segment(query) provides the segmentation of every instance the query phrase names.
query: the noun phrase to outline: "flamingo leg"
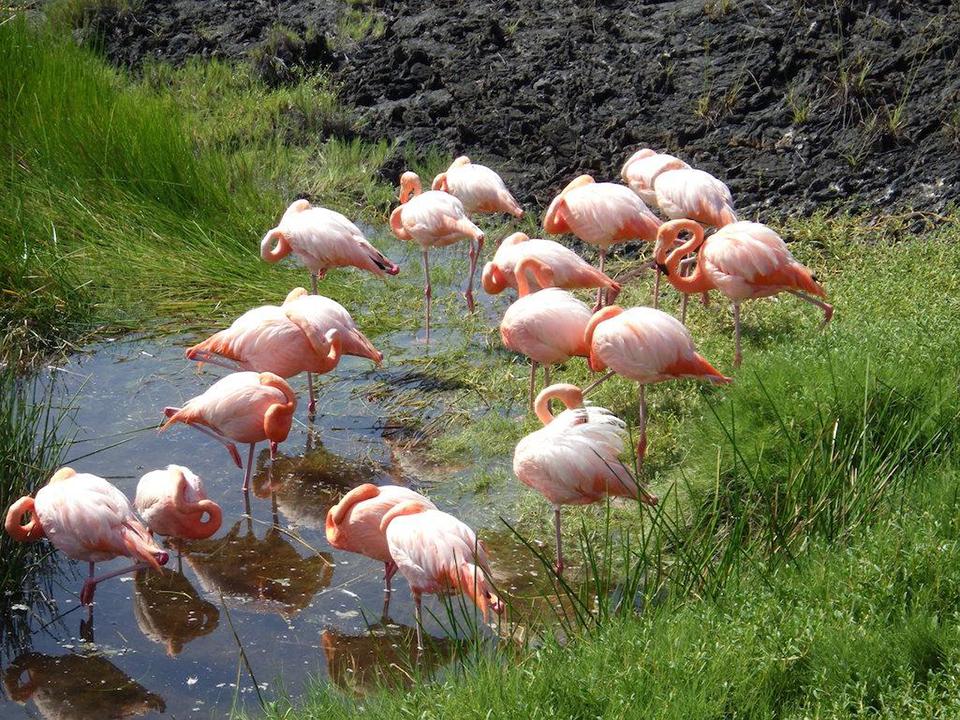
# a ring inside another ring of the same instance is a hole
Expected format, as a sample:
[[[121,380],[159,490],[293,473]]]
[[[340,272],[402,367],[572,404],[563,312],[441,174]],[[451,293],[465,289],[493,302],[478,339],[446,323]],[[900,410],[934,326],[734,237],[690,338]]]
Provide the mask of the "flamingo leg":
[[[317,295],[318,293],[318,280],[317,273],[311,272],[310,274],[311,282],[311,286],[312,294]]]
[[[313,416],[315,413],[316,408],[315,389],[312,373],[308,372],[307,374],[308,394],[309,398],[308,405],[308,415]]]
[[[544,363],[543,367],[544,371],[544,387],[550,386],[551,382],[551,372],[550,365]]]
[[[197,424],[189,423],[190,427],[215,439],[226,447],[231,457],[239,469],[243,466],[235,444],[214,431],[204,426]]]
[[[735,327],[735,347],[734,368],[739,368],[742,362],[741,339],[741,322],[740,301],[733,301],[733,311]]]
[[[151,567],[148,563],[142,562],[138,562],[126,567],[95,577],[93,573],[94,563],[90,562],[90,575],[85,581],[80,594],[80,600],[83,605],[90,606],[93,601],[96,585],[108,579],[131,572]]]
[[[833,306],[814,297],[800,291],[794,290],[787,290],[792,294],[820,308],[824,314],[824,319],[821,324],[821,328],[830,322],[833,314]]]
[[[639,401],[639,433],[640,435],[637,446],[637,452],[638,466],[642,465],[646,453],[647,443],[646,424],[647,426],[647,407],[645,397],[645,384],[640,384],[638,397]]]
[[[424,649],[422,638],[422,627],[421,604],[421,593],[414,591],[413,596],[415,607],[415,617],[417,636],[417,651],[423,651]]]
[[[397,565],[392,560],[384,563],[384,602],[382,616],[385,620],[389,618],[389,608],[392,591],[391,582],[393,577],[397,571]]]
[[[653,307],[658,310],[659,307],[659,301],[660,287],[662,272],[658,265],[655,271],[655,278],[653,292]]]
[[[252,467],[254,460],[255,443],[250,443],[249,446],[247,461],[244,471],[243,485],[242,489],[245,494],[249,491],[249,486],[252,474]]]
[[[681,323],[685,325],[686,321],[688,304],[689,294],[683,293],[681,301]]]
[[[531,359],[531,365],[529,383],[529,409],[532,413],[534,405],[535,390],[536,384],[536,377],[537,363]]]
[[[554,507],[555,532],[556,536],[556,558],[555,571],[557,575],[562,575],[565,566],[563,561],[562,548],[561,519],[561,507],[558,505]]]
[[[473,282],[477,264],[477,261],[481,251],[483,242],[482,240],[475,241],[471,240],[469,253],[470,263],[470,269],[467,287],[465,295],[469,312],[473,313],[475,306],[473,292]]]
[[[582,392],[585,397],[586,395],[615,374],[615,371],[611,370],[585,387]]]
[[[426,343],[429,344],[430,338],[430,325],[431,303],[432,293],[430,280],[428,254],[428,249],[423,249],[423,261],[425,280],[424,297],[425,295],[425,316],[426,338]]]
[[[604,306],[604,299],[605,295],[603,287],[598,287],[597,290],[596,303],[593,311],[596,312]],[[599,269],[601,273],[604,272],[606,249],[601,247],[599,250]]]

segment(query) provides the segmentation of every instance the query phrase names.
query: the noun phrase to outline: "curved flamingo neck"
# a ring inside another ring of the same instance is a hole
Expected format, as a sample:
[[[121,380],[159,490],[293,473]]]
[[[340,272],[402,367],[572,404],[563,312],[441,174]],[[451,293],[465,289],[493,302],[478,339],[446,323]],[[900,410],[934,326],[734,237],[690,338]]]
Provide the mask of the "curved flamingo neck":
[[[273,263],[277,262],[288,255],[292,250],[288,240],[284,233],[275,227],[265,235],[262,241],[260,250],[262,259],[269,263]]]
[[[692,233],[693,237],[668,254],[664,264],[667,279],[678,291],[688,294],[703,292],[713,288],[713,284],[705,274],[704,263],[697,262],[694,272],[688,276],[683,276],[680,271],[680,263],[688,254],[700,250],[706,241],[702,227],[698,223],[691,221],[676,221],[671,232],[673,236],[671,241],[676,242],[679,233],[683,230],[688,230]],[[662,248],[661,255],[666,251]]]
[[[553,286],[553,272],[547,265],[540,260],[529,256],[524,258],[515,266],[514,273],[516,279],[519,296],[523,297],[531,293],[532,291],[527,272],[532,272],[540,288],[545,288]]]
[[[555,417],[550,408],[550,400],[559,399],[567,409],[583,407],[583,394],[580,388],[574,385],[566,384],[557,384],[544,389],[536,398],[534,409],[537,416],[544,425],[550,424]]]
[[[424,503],[415,500],[401,503],[395,506],[383,516],[380,526],[380,532],[385,533],[389,525],[395,518],[406,515],[417,514],[429,509]]]
[[[585,344],[588,349],[592,347],[592,339],[598,325],[603,322],[619,315],[624,312],[622,307],[616,305],[612,305],[603,308],[594,313],[587,325],[584,335],[584,340]]]
[[[412,197],[416,197],[422,193],[422,186],[420,178],[416,173],[410,172],[405,172],[401,178],[401,189],[399,199],[401,204],[408,202]]]
[[[35,502],[33,498],[25,495],[11,505],[6,516],[4,526],[7,533],[17,542],[30,542],[46,536],[35,511]],[[21,524],[21,519],[24,514],[29,514],[30,518],[25,526]]]
[[[488,294],[496,294],[502,291],[506,285],[505,277],[498,265],[491,261],[484,266],[481,277],[481,285]]]

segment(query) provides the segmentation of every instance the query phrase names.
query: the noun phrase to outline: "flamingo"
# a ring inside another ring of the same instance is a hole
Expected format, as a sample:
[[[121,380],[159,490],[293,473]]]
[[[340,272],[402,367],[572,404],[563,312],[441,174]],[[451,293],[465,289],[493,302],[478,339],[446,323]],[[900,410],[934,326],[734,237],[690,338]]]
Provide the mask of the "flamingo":
[[[832,319],[833,307],[819,298],[826,298],[825,290],[810,270],[795,260],[781,237],[768,226],[758,223],[743,221],[727,225],[705,240],[703,229],[698,223],[687,220],[677,220],[665,224],[655,250],[656,260],[672,285],[683,293],[702,292],[715,288],[732,301],[735,326],[735,348],[734,367],[739,367],[742,361],[740,307],[742,300],[770,296],[786,291],[820,308],[824,314],[823,326]],[[699,250],[696,268],[691,276],[684,277],[677,270],[685,255]],[[689,231],[693,237],[668,254],[669,249],[679,243],[678,236],[683,231]]]
[[[186,424],[212,437],[225,446],[238,467],[244,468],[234,442],[249,443],[249,449],[242,490],[248,492],[256,443],[266,440],[270,443],[271,459],[275,456],[277,444],[285,440],[289,434],[297,402],[295,394],[285,380],[270,372],[237,372],[226,376],[215,383],[202,394],[191,399],[181,408],[167,407],[163,412],[167,419],[160,430],[165,430],[175,423]]]
[[[391,557],[386,538],[380,527],[384,515],[399,504],[405,502],[418,502],[431,509],[436,509],[433,503],[420,494],[408,488],[395,485],[377,486],[370,483],[365,483],[353,489],[328,511],[326,518],[326,537],[332,547],[359,554],[384,563],[384,578],[385,598],[383,616],[387,616],[391,590],[391,581],[398,567]]]
[[[569,183],[551,203],[545,215],[543,223],[544,230],[549,234],[572,233],[586,243],[596,246],[599,251],[599,270],[603,272],[606,253],[611,245],[637,239],[653,242],[661,223],[638,196],[624,186],[612,183],[596,183],[590,175],[581,175]],[[598,288],[596,309],[602,306],[603,299],[603,288]]]
[[[308,410],[311,414],[315,411],[315,394],[312,373],[327,373],[337,366],[342,354],[368,358],[378,365],[382,362],[383,356],[357,327],[347,310],[337,302],[321,295],[310,294],[301,286],[289,292],[281,307],[266,305],[248,311],[235,320],[230,327],[215,334],[186,351],[186,359],[214,364],[233,370],[271,372],[286,379],[307,371],[309,399]]]
[[[317,293],[317,280],[324,277],[328,269],[335,267],[353,266],[383,278],[384,274],[395,275],[399,272],[399,267],[387,258],[368,242],[357,226],[342,214],[325,208],[312,206],[307,199],[299,199],[292,203],[285,212],[277,226],[269,231],[262,240],[260,250],[262,259],[269,263],[277,262],[292,252],[304,263],[310,273],[313,292]]]
[[[420,180],[416,173],[407,171],[401,176],[400,205],[391,213],[390,226],[395,236],[402,240],[413,240],[421,246],[426,284],[424,290],[426,305],[425,311],[426,341],[429,342],[431,300],[432,294],[430,281],[428,253],[430,247],[443,247],[464,239],[470,240],[470,271],[465,296],[470,313],[475,309],[472,289],[477,260],[484,241],[484,234],[467,216],[462,202],[452,194],[434,190],[423,192]]]
[[[204,539],[214,535],[221,525],[222,513],[220,506],[208,498],[201,479],[186,467],[171,464],[165,469],[148,472],[140,478],[137,487],[134,506],[151,531],[159,535],[189,539]]]
[[[456,158],[446,171],[436,176],[431,186],[431,190],[449,192],[462,202],[466,212],[472,216],[479,213],[506,213],[518,218],[523,217],[523,210],[509,191],[501,178],[495,171],[483,165],[472,163],[467,155]]]
[[[551,271],[553,286],[568,289],[608,287],[608,297],[615,297],[620,291],[620,285],[591,265],[570,249],[552,240],[532,239],[524,233],[516,232],[504,239],[497,249],[492,261],[484,266],[481,278],[482,285],[488,294],[498,294],[507,287],[518,288],[514,268],[524,257],[533,257],[541,261]]]
[[[665,153],[660,153],[648,148],[644,148],[633,153],[623,166],[621,172],[621,180],[641,198],[646,205],[653,207],[657,207],[657,196],[653,186],[654,178],[663,171],[677,169],[690,169],[689,165],[680,159]]]
[[[696,351],[691,335],[685,326],[670,315],[651,307],[636,307],[625,310],[618,306],[608,306],[595,313],[591,319],[585,332],[585,339],[590,349],[589,361],[590,369],[597,373],[609,367],[611,371],[584,389],[584,395],[615,374],[639,382],[639,439],[637,449],[638,460],[642,462],[647,446],[646,428],[647,414],[645,395],[645,385],[681,378],[697,378],[719,384],[729,383],[732,379],[723,375]]]
[[[456,518],[419,501],[409,501],[398,504],[384,515],[379,528],[385,535],[390,553],[399,571],[409,583],[414,598],[418,649],[423,650],[422,636],[421,597],[423,593],[442,594],[465,594],[478,606],[486,619],[488,607],[499,614],[503,607],[501,602],[492,592],[488,579],[491,575],[486,551],[471,528]]]
[[[568,384],[556,384],[543,389],[536,398],[535,410],[544,427],[521,439],[514,452],[513,465],[514,473],[521,482],[539,492],[553,505],[556,535],[556,573],[561,574],[564,568],[561,534],[561,506],[567,504],[581,505],[597,502],[607,495],[639,499],[646,504],[655,505],[659,499],[640,487],[618,459],[625,442],[625,423],[602,407],[584,407],[583,393],[578,387]],[[555,398],[565,405],[565,410],[555,417],[550,409],[550,401]]]
[[[529,406],[533,410],[537,363],[544,365],[545,384],[550,385],[550,365],[565,362],[573,356],[588,357],[589,347],[584,340],[584,333],[592,315],[590,308],[567,291],[552,286],[552,271],[537,258],[526,256],[518,263],[515,271],[520,297],[506,311],[500,325],[502,343],[509,349],[527,356],[531,361],[529,392]],[[527,272],[532,272],[543,290],[531,293]]]
[[[89,574],[80,593],[81,604],[91,606],[97,584],[103,581],[147,566],[157,570],[167,562],[169,556],[153,540],[149,531],[136,517],[133,506],[122,492],[103,478],[64,467],[52,476],[46,485],[36,492],[36,497],[23,496],[11,505],[5,517],[5,530],[15,541],[26,542],[47,537],[57,549],[72,559],[89,562]],[[98,576],[94,572],[96,563],[111,560],[120,556],[130,557],[135,561],[133,565]],[[27,524],[22,524],[23,514],[31,514]]]

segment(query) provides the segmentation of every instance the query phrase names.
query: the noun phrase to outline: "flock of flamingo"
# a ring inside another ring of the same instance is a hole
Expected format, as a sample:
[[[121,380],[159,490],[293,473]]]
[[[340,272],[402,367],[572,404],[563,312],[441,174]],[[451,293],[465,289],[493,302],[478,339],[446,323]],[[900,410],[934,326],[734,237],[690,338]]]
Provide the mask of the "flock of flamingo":
[[[619,461],[627,437],[625,423],[607,409],[585,404],[585,395],[614,374],[639,383],[639,462],[646,455],[646,385],[680,378],[732,382],[698,353],[685,323],[686,295],[716,291],[733,301],[736,368],[741,362],[740,307],[743,300],[788,292],[822,309],[825,324],[833,313],[821,285],[806,267],[796,261],[779,235],[766,225],[738,220],[726,184],[670,155],[643,148],[629,158],[620,173],[624,184],[600,182],[585,174],[570,182],[551,203],[542,222],[547,234],[571,234],[600,251],[598,269],[560,243],[516,233],[504,239],[482,271],[481,284],[490,295],[514,287],[519,297],[505,312],[499,329],[504,346],[530,358],[530,405],[544,426],[517,443],[512,464],[518,480],[540,492],[554,507],[557,573],[563,572],[561,506],[593,503],[610,494],[656,504],[657,500]],[[317,281],[331,268],[353,266],[384,278],[400,269],[367,241],[360,229],[342,214],[297,199],[261,241],[261,257],[272,264],[292,253],[309,269],[313,293],[297,287],[279,304],[250,309],[221,331],[186,351],[186,358],[232,371],[180,408],[165,407],[163,429],[185,423],[223,444],[243,474],[243,491],[248,491],[256,443],[268,441],[271,457],[290,430],[298,398],[286,379],[307,372],[309,412],[316,411],[313,374],[333,371],[343,354],[364,357],[379,365],[383,357],[340,304],[317,293]],[[103,478],[62,467],[33,497],[21,497],[7,511],[5,529],[15,540],[30,541],[45,537],[70,558],[90,563],[80,600],[89,606],[98,582],[140,568],[158,568],[169,559],[153,535],[205,539],[220,528],[221,511],[189,468],[172,465],[142,476],[133,502]],[[421,597],[424,593],[468,595],[484,614],[503,607],[492,586],[488,556],[473,530],[417,492],[404,487],[364,484],[349,491],[326,515],[326,536],[332,546],[382,561],[387,599],[397,570],[408,582],[413,596],[421,648]],[[465,294],[469,311],[474,309],[473,284],[485,234],[471,218],[484,213],[524,213],[495,171],[461,156],[424,191],[415,172],[401,175],[399,205],[389,217],[393,235],[421,245],[425,280],[425,340],[429,343],[431,300],[429,249],[468,240],[470,267]],[[637,240],[653,242],[653,258],[616,281],[604,273],[605,258],[612,245]],[[625,309],[613,304],[625,281],[647,269],[657,271],[652,305]],[[586,387],[550,383],[550,367],[583,356],[593,372],[609,371]],[[684,296],[680,320],[657,309],[661,274]],[[132,558],[134,565],[96,577],[94,564],[120,556]],[[593,309],[568,291],[597,288]],[[543,365],[546,387],[535,396],[537,365]],[[245,463],[235,443],[249,445]],[[552,399],[565,406],[558,415],[551,410]],[[649,207],[657,207],[668,220],[663,222]]]

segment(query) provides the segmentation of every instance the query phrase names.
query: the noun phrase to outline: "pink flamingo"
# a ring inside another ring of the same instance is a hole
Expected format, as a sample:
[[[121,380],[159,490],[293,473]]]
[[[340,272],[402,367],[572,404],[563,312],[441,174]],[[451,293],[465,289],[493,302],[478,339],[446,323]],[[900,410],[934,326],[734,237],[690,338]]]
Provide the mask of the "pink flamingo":
[[[470,240],[470,271],[465,296],[470,313],[475,309],[472,289],[477,260],[484,241],[484,234],[467,216],[462,202],[452,194],[434,190],[423,192],[420,180],[416,173],[407,171],[401,177],[399,198],[401,205],[392,212],[390,219],[391,230],[400,240],[413,240],[421,246],[426,283],[424,290],[426,305],[425,311],[426,341],[429,342],[431,300],[432,294],[430,281],[428,253],[430,247],[444,247],[464,239]]]
[[[689,165],[680,159],[665,153],[660,153],[648,148],[644,148],[633,153],[623,166],[621,172],[621,180],[640,197],[648,207],[657,207],[657,196],[653,186],[654,178],[663,171],[677,169],[690,169]]]
[[[289,434],[297,401],[292,389],[283,379],[273,373],[237,372],[226,376],[215,383],[202,394],[191,399],[181,408],[166,407],[163,412],[167,419],[160,430],[164,430],[176,423],[184,423],[212,437],[225,446],[238,467],[244,468],[234,442],[249,443],[249,449],[242,490],[248,492],[256,443],[266,440],[270,443],[271,459],[275,454],[277,444],[285,440]]]
[[[385,600],[383,614],[387,615],[391,589],[391,581],[398,567],[391,557],[386,538],[381,529],[381,523],[386,513],[403,502],[417,502],[431,509],[436,509],[433,503],[420,494],[408,488],[395,485],[377,486],[370,483],[365,483],[348,492],[339,502],[328,511],[326,518],[326,538],[332,547],[359,554],[384,563]]]
[[[516,232],[504,239],[497,249],[492,261],[487,263],[483,269],[481,281],[487,294],[498,294],[507,287],[518,288],[514,268],[524,257],[534,257],[550,270],[554,286],[566,289],[593,288],[608,288],[608,298],[616,296],[620,291],[620,285],[591,265],[570,249],[552,240],[532,239],[524,233]]]
[[[148,529],[137,519],[132,506],[126,496],[103,478],[90,474],[80,474],[65,466],[57,471],[35,497],[23,496],[9,507],[5,520],[5,530],[15,541],[26,542],[47,537],[57,549],[72,559],[89,562],[89,574],[80,593],[82,605],[91,605],[97,584],[110,578],[147,567],[158,569],[168,561],[168,554],[155,544]],[[135,560],[134,565],[98,576],[94,575],[95,563],[111,560],[121,555]],[[26,524],[21,524],[24,513],[32,515]]]
[[[390,554],[399,571],[408,581],[413,595],[417,628],[418,649],[423,649],[422,634],[421,597],[423,593],[441,594],[465,594],[476,604],[486,619],[488,607],[498,613],[502,612],[502,603],[492,592],[488,578],[492,576],[485,549],[471,528],[456,518],[419,501],[408,501],[395,506],[384,515],[380,527],[386,538]]]
[[[170,464],[163,470],[154,470],[143,475],[138,483],[134,506],[151,531],[159,535],[188,539],[206,539],[216,533],[222,523],[222,512],[220,506],[208,498],[201,479],[186,467]]]
[[[824,314],[823,326],[832,318],[833,306],[816,298],[826,298],[826,293],[810,270],[795,260],[784,242],[775,231],[763,224],[743,221],[727,225],[705,240],[703,229],[698,223],[687,220],[676,220],[665,225],[655,251],[656,258],[671,284],[683,293],[702,292],[715,288],[732,301],[735,326],[735,351],[734,366],[739,367],[742,360],[740,306],[742,300],[770,296],[786,291],[820,308]],[[696,268],[690,276],[684,277],[677,271],[685,255],[699,250]],[[679,233],[689,231],[692,237],[667,255],[668,250],[678,243]]]
[[[661,222],[647,207],[639,197],[624,186],[612,183],[596,183],[590,175],[582,175],[569,183],[551,203],[544,218],[543,225],[545,232],[553,234],[572,233],[585,242],[597,247],[599,251],[599,270],[603,272],[606,253],[613,244],[636,240],[654,241]],[[597,288],[597,309],[603,304],[603,288]]]
[[[550,365],[565,362],[574,356],[588,357],[589,347],[584,340],[584,333],[592,314],[590,308],[567,291],[552,286],[552,270],[536,258],[527,255],[516,265],[516,276],[520,296],[506,311],[500,325],[501,338],[506,348],[527,356],[531,361],[529,392],[529,405],[533,410],[537,363],[544,365],[545,385],[550,385]],[[546,289],[531,293],[527,272],[532,272],[540,286]]]
[[[659,310],[648,307],[636,307],[625,310],[618,306],[608,306],[594,314],[586,329],[585,339],[590,349],[589,362],[590,368],[597,373],[609,367],[611,371],[584,389],[584,395],[613,375],[618,374],[639,383],[639,439],[637,449],[638,460],[642,462],[646,452],[647,440],[646,434],[647,412],[645,393],[645,385],[681,378],[696,378],[720,384],[732,382],[730,378],[724,376],[696,351],[689,330],[675,318]]]
[[[431,190],[449,192],[462,202],[466,212],[472,216],[479,213],[506,213],[518,218],[523,217],[523,210],[507,188],[500,176],[487,166],[472,163],[467,155],[456,158],[446,171],[436,176],[431,186]]]
[[[320,295],[310,294],[303,288],[295,288],[287,296],[281,307],[267,305],[247,311],[225,329],[187,350],[186,359],[214,364],[233,370],[246,370],[258,372],[270,372],[287,379],[306,370],[308,377],[309,399],[308,409],[311,414],[315,409],[315,395],[312,374],[329,372],[337,366],[342,355],[350,355],[367,358],[379,365],[383,356],[360,331],[345,308],[334,300]]]
[[[279,224],[265,235],[261,243],[261,258],[270,263],[277,262],[292,252],[305,264],[310,273],[313,292],[317,293],[317,280],[324,277],[328,269],[335,267],[353,266],[382,277],[386,274],[395,275],[399,272],[399,267],[387,258],[368,242],[358,227],[342,214],[325,208],[311,206],[309,201],[301,199],[292,203],[285,212]]]
[[[568,384],[556,384],[546,388],[537,396],[535,410],[544,427],[524,437],[516,446],[513,462],[514,473],[521,482],[541,493],[554,507],[556,538],[556,573],[561,574],[564,568],[561,534],[561,506],[568,504],[581,505],[597,502],[607,495],[639,499],[646,504],[655,505],[659,499],[639,486],[618,458],[623,449],[626,435],[624,422],[604,408],[583,405],[583,393],[578,387]],[[565,410],[555,417],[550,409],[550,401],[555,398],[565,404]]]

